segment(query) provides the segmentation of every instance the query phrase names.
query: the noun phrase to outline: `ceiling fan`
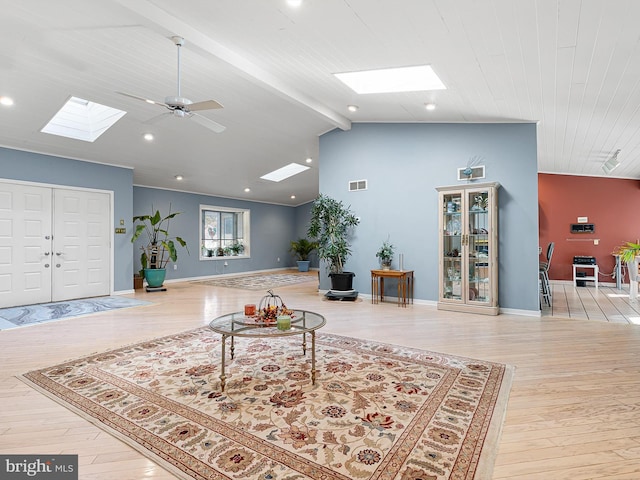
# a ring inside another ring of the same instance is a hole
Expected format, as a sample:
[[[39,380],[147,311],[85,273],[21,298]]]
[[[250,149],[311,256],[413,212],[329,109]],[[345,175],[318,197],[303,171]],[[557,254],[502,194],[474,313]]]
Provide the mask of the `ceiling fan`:
[[[206,117],[194,112],[198,111],[224,108],[221,104],[214,100],[208,100],[194,103],[187,98],[181,96],[180,69],[180,49],[184,44],[184,39],[179,36],[170,37],[177,47],[177,95],[165,97],[164,102],[156,101],[128,93],[120,92],[115,92],[122,95],[149,103],[162,106],[168,109],[169,111],[157,117],[152,118],[148,123],[152,122],[167,115],[172,115],[176,117],[186,117],[191,118],[201,125],[217,133],[223,132],[226,127]]]

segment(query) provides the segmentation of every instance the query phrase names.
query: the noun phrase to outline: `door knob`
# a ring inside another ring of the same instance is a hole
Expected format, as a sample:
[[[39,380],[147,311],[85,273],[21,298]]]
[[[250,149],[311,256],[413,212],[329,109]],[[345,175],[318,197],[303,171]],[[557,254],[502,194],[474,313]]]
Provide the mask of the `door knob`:
[[[45,257],[46,256],[49,256],[50,254],[50,252],[44,252]]]
[[[59,256],[63,255],[63,252],[56,252],[56,255]]]
[[[49,268],[49,264],[48,263],[44,265],[45,268]]]

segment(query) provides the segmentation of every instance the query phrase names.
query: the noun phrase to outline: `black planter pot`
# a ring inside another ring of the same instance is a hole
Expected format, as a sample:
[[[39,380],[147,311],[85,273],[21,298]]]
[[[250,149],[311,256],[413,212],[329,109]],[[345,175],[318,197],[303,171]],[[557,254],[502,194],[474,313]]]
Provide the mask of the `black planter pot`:
[[[352,272],[343,272],[341,273],[330,273],[329,276],[331,279],[331,290],[343,291],[352,290],[353,288],[353,278],[356,274]]]

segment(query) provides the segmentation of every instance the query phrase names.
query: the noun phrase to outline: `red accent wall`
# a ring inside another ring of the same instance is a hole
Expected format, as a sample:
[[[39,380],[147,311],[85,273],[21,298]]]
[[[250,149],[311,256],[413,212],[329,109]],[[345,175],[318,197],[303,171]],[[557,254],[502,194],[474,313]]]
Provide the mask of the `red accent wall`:
[[[555,242],[555,248],[550,267],[550,280],[572,280],[573,255],[595,256],[600,270],[599,282],[615,282],[611,275],[615,266],[615,260],[611,253],[618,246],[627,241],[638,241],[640,237],[640,180],[545,174],[538,174],[539,217],[539,245],[543,247],[543,258],[546,253],[546,247],[551,241]],[[570,224],[577,223],[577,217],[588,217],[588,223],[595,224],[595,234],[570,234]],[[599,245],[594,245],[593,239],[599,239]],[[587,270],[589,276],[591,271]]]

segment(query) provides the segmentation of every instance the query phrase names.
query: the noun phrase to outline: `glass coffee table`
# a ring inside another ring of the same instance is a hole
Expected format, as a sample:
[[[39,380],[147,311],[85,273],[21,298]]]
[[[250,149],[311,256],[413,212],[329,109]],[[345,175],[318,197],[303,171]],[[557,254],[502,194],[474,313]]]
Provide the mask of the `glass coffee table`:
[[[286,330],[278,330],[276,322],[267,323],[259,322],[253,318],[245,316],[244,312],[234,312],[216,318],[210,322],[209,326],[213,331],[222,335],[221,376],[220,374],[221,391],[224,391],[226,382],[225,368],[226,356],[226,338],[231,337],[230,352],[230,358],[234,358],[235,349],[234,342],[235,337],[271,338],[298,335],[302,335],[302,347],[303,355],[306,355],[306,334],[311,334],[311,359],[312,365],[311,374],[312,384],[315,385],[316,370],[315,365],[315,331],[326,324],[325,318],[320,314],[304,310],[293,309],[291,327]]]

